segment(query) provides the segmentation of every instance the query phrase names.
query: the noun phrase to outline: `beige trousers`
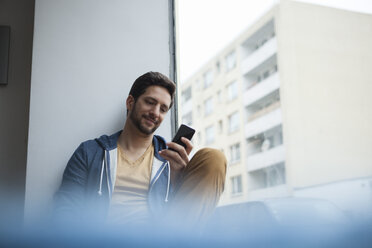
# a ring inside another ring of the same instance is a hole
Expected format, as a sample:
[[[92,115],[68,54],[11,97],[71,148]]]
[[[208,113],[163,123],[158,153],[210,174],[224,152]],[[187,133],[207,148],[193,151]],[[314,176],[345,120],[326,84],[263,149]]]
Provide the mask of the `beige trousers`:
[[[185,223],[193,226],[198,223],[203,224],[212,213],[218,202],[221,194],[224,190],[224,186],[226,173],[226,159],[223,153],[218,150],[210,148],[205,148],[198,151],[189,162],[174,186],[174,190],[169,204],[169,215],[173,221],[179,220]]]

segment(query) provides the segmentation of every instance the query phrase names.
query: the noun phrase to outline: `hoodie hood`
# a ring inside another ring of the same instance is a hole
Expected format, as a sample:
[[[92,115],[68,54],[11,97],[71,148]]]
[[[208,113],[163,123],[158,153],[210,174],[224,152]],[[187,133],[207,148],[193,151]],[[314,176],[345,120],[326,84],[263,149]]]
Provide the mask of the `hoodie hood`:
[[[98,138],[95,139],[95,140],[104,150],[109,151],[114,149],[117,148],[117,141],[122,131],[122,130],[119,131],[109,136],[107,135],[103,135]]]

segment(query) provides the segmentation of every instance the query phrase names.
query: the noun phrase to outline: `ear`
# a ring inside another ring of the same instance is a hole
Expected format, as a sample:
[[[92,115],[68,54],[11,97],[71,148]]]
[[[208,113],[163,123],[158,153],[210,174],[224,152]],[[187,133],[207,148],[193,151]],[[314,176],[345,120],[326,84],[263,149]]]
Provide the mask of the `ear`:
[[[127,99],[126,100],[126,106],[128,111],[131,111],[134,105],[135,101],[133,96],[132,95],[128,95]]]

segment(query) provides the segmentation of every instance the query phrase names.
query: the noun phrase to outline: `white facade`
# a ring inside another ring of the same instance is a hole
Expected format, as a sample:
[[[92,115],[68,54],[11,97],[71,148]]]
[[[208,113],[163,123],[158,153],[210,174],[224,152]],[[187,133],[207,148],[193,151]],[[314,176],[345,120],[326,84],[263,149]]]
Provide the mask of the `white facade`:
[[[368,111],[372,106],[372,99],[367,92],[372,92],[372,71],[366,68],[372,67],[372,51],[367,44],[372,44],[372,36],[371,29],[365,29],[372,25],[372,15],[362,14],[290,1],[286,1],[277,5],[232,42],[185,82],[181,86],[181,92],[191,87],[192,95],[185,106],[180,108],[180,119],[191,111],[193,118],[191,123],[197,131],[194,141],[196,149],[207,145],[222,150],[228,159],[228,166],[225,191],[219,204],[228,204],[258,199],[289,196],[304,196],[327,199],[338,205],[345,210],[364,209],[372,204],[370,197],[365,198],[366,193],[372,195],[372,188],[366,186],[362,189],[351,182],[362,180],[365,186],[372,176],[372,160],[367,151],[372,145],[372,116]],[[213,109],[205,116],[204,102],[210,98],[213,102]],[[209,133],[207,143],[205,129],[214,125],[215,136],[212,142]],[[358,191],[355,195],[341,193],[347,188]],[[351,207],[351,201],[359,203],[365,207]],[[232,121],[232,115],[239,116],[239,121]],[[332,195],[340,195],[340,199],[335,199]],[[312,18],[315,12],[318,18]],[[237,82],[233,89],[231,85]]]

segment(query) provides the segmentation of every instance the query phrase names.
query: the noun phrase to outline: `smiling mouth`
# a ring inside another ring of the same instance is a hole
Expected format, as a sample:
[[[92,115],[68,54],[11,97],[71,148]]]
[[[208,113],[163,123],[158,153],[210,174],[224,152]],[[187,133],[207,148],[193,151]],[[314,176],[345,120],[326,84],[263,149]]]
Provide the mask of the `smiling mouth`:
[[[157,125],[158,122],[151,118],[145,116],[144,119],[147,120],[145,121],[154,125]]]

